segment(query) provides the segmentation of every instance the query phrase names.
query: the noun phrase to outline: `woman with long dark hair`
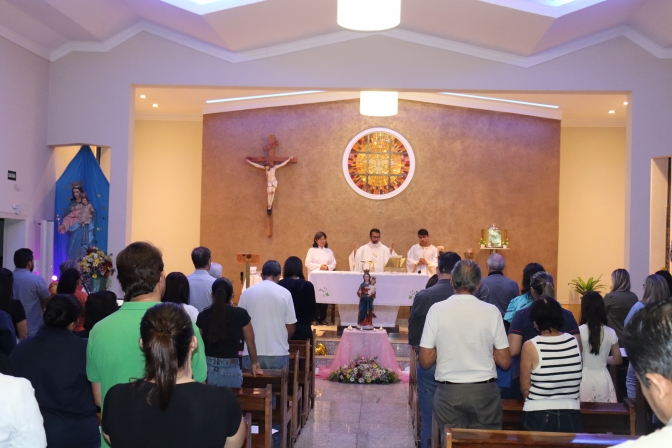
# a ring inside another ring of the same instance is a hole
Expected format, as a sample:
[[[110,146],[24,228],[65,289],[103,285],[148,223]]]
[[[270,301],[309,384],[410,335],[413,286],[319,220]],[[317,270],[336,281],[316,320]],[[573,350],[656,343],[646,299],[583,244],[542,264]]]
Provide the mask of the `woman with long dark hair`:
[[[29,338],[19,344],[10,356],[12,373],[16,376],[28,379],[35,390],[35,394],[43,419],[49,448],[96,448],[100,446],[100,436],[98,428],[98,420],[91,385],[87,378],[86,369],[86,353],[87,341],[74,335],[72,331],[81,313],[81,303],[70,294],[57,294],[49,300],[43,315],[44,325],[35,336]]]
[[[583,377],[580,389],[580,401],[597,402],[606,402],[617,403],[617,398],[611,375],[606,368],[607,364],[619,365],[623,362],[616,332],[611,328],[607,326],[607,315],[602,296],[595,291],[585,293],[581,300],[581,324],[579,328],[583,347]]]
[[[540,263],[530,263],[525,266],[523,271],[521,295],[512,299],[507,308],[504,318],[505,322],[511,323],[516,312],[522,309],[529,307],[533,301],[533,297],[531,292],[530,283],[532,276],[537,273],[546,271]]]
[[[303,265],[300,258],[291,255],[285,262],[283,269],[283,279],[278,282],[279,285],[287,289],[291,293],[297,321],[295,331],[291,339],[294,340],[303,340],[310,339],[312,334],[311,324],[316,314],[316,307],[315,290],[313,284],[305,279],[303,272]]]
[[[233,286],[229,279],[221,277],[212,283],[212,305],[204,309],[198,316],[196,323],[203,338],[208,369],[207,384],[237,388],[241,387],[243,380],[238,354],[241,348],[241,341],[243,337],[247,345],[254,375],[264,373],[259,365],[254,337],[254,332],[249,314],[245,309],[233,306],[232,302],[233,294]]]
[[[192,377],[191,356],[198,343],[189,317],[179,305],[172,303],[160,303],[147,310],[140,324],[141,346],[145,361],[145,374],[143,379],[131,383],[114,385],[108,392],[105,399],[101,425],[103,434],[112,447],[145,448],[180,448],[189,446],[203,448],[238,448],[243,445],[246,431],[240,406],[236,397],[228,388],[216,388],[194,381]]]
[[[90,332],[97,323],[118,310],[117,296],[111,291],[104,290],[91,293],[87,298],[86,307],[86,311],[84,323],[84,330],[76,333],[79,337],[88,338]]]
[[[162,298],[162,302],[169,302],[181,304],[194,323],[197,321],[198,311],[194,306],[190,305],[190,286],[187,278],[182,272],[172,272],[166,276],[165,283],[165,292]]]
[[[12,272],[5,268],[0,268],[0,310],[5,312],[10,316],[15,329],[17,339],[23,339],[27,337],[28,330],[26,316],[24,308],[21,302],[13,298],[13,283],[14,281]]]
[[[334,271],[337,263],[332,250],[328,248],[327,234],[319,230],[314,236],[314,241],[312,246],[308,251],[305,261],[305,266],[307,270],[308,274],[317,270],[330,271]],[[327,311],[328,307],[328,303],[321,303],[317,305],[317,314],[316,318],[319,325],[326,325]]]
[[[70,268],[63,272],[58,282],[56,293],[59,294],[67,294],[72,295],[80,302],[81,308],[81,313],[76,323],[76,325],[73,331],[76,332],[80,332],[84,330],[85,310],[86,303],[88,296],[85,292],[81,290],[81,275],[78,269]]]

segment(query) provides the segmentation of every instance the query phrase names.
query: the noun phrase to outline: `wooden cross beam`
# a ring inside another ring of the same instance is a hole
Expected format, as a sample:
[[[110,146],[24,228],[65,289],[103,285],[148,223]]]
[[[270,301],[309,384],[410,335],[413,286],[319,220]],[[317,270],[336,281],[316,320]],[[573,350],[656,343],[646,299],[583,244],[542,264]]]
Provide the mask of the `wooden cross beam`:
[[[279,143],[276,139],[274,135],[270,135],[269,140],[269,144],[263,146],[263,150],[268,152],[268,156],[263,157],[253,156],[247,157],[247,159],[253,162],[258,163],[269,163],[272,167],[276,163],[284,162],[287,159],[283,157],[277,157],[275,154],[275,148],[279,147]],[[289,163],[298,163],[298,158],[292,157]]]

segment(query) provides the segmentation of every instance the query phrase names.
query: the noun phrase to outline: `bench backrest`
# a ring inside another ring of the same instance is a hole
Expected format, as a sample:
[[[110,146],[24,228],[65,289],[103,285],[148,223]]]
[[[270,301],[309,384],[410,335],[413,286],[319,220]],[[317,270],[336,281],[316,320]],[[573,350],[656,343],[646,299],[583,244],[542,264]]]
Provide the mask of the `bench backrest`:
[[[470,448],[521,447],[560,448],[584,448],[609,447],[630,440],[637,439],[633,436],[629,436],[602,434],[558,433],[523,431],[482,430],[472,429],[457,429],[445,428],[446,440],[445,448]]]
[[[251,434],[251,445],[255,447],[272,448],[272,407],[271,403],[272,393],[272,387],[269,385],[264,388],[232,388],[231,390],[236,394],[242,410],[246,415],[250,415],[253,421],[257,423],[259,429],[257,434]]]

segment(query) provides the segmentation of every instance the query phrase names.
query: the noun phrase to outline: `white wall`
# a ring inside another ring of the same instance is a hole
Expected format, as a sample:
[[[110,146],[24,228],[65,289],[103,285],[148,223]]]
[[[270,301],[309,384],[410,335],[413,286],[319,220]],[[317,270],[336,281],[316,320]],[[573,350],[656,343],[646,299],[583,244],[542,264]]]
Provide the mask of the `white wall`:
[[[25,230],[21,232],[12,232],[12,239],[23,239],[23,241],[14,241],[5,247],[6,251],[14,247],[30,247],[39,259],[39,221],[43,219],[53,219],[54,196],[54,181],[52,152],[47,146],[47,121],[49,70],[49,62],[1,37],[0,39],[0,218],[25,220]],[[6,174],[9,170],[17,172],[17,182],[9,181]],[[20,205],[20,214],[15,215],[11,206],[16,203]],[[4,263],[13,268],[11,258]]]
[[[574,293],[568,283],[577,276],[583,279],[602,276],[601,283],[607,286],[611,285],[610,275],[613,270],[624,267],[626,137],[626,128],[573,128],[563,127],[561,133],[558,266],[558,277],[556,281],[556,296],[560,302],[566,303],[579,300],[578,294]],[[640,281],[642,277],[633,277],[633,285]]]
[[[150,241],[162,250],[166,274],[176,271],[189,275],[194,269],[190,256],[192,249],[200,245],[201,185],[202,177],[202,121],[185,122],[167,121],[135,121],[135,132],[132,223],[131,240],[136,241]]]
[[[642,278],[648,269],[649,243],[650,158],[672,154],[672,60],[657,58],[625,38],[613,39],[526,69],[380,36],[375,36],[243,63],[233,64],[146,33],[140,33],[107,53],[74,52],[51,64],[50,71],[48,144],[62,144],[75,141],[90,141],[112,147],[110,229],[110,250],[116,253],[130,240],[131,191],[132,186],[134,85],[257,86],[350,89],[370,87],[409,90],[436,89],[454,90],[607,91],[631,92],[626,139],[625,237],[624,262],[635,278]],[[376,68],[371,70],[352,70],[363,66]],[[642,288],[635,282],[635,293]]]

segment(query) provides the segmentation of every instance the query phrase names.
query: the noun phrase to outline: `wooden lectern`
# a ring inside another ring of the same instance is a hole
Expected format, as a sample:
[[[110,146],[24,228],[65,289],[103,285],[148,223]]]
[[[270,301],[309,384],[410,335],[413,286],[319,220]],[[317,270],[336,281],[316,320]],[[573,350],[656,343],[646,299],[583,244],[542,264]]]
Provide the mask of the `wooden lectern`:
[[[245,273],[246,288],[249,288],[250,284],[250,264],[260,264],[260,256],[255,254],[237,254],[237,260],[238,264],[246,264]]]

